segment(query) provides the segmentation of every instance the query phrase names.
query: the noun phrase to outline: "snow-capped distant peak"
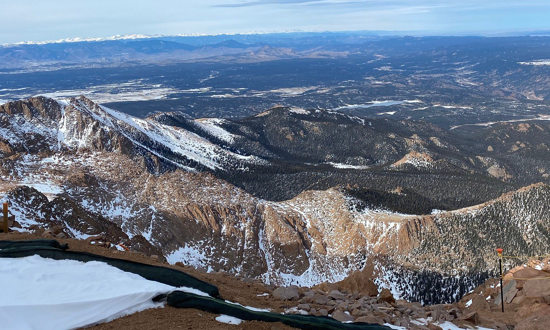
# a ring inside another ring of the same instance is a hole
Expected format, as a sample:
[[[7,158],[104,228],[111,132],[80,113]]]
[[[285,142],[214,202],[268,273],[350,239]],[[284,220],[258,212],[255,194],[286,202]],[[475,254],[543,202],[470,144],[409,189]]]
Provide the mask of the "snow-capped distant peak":
[[[53,44],[66,43],[89,42],[109,41],[120,40],[145,39],[160,37],[160,35],[153,35],[133,34],[128,35],[117,35],[106,37],[83,38],[79,37],[67,38],[55,40],[37,41],[24,41],[13,43],[6,43],[1,46],[7,47],[21,45],[38,45]]]

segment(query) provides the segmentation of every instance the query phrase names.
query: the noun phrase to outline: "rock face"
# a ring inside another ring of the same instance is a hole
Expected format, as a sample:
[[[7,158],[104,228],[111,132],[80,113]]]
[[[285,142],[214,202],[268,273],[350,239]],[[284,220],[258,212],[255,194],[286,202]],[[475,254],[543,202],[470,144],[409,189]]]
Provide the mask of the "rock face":
[[[206,120],[198,121],[173,114],[156,115],[146,119],[139,119],[102,107],[83,97],[63,102],[40,98],[5,104],[0,110],[1,140],[0,188],[22,230],[62,228],[46,235],[59,234],[84,239],[101,235],[103,242],[161,256],[171,263],[181,262],[206,271],[224,271],[285,286],[294,284],[312,286],[325,282],[340,282],[339,291],[353,288],[365,295],[376,297],[379,288],[391,289],[393,298],[406,298],[427,303],[453,301],[483,281],[496,266],[491,249],[507,242],[510,254],[546,253],[548,245],[550,187],[543,184],[530,186],[473,207],[425,215],[405,214],[360,203],[361,195],[351,195],[352,188],[339,186],[316,190],[305,189],[291,198],[277,201],[260,198],[222,179],[238,176],[237,182],[260,168],[279,168],[283,146],[294,158],[301,147],[307,149],[302,159],[325,163],[312,148],[329,142],[323,130],[336,129],[343,134],[347,129],[379,145],[372,145],[355,159],[360,164],[394,163],[410,148],[419,150],[413,156],[429,161],[427,149],[446,144],[438,139],[425,139],[417,135],[403,138],[384,136],[359,119],[332,114],[310,113],[306,120],[283,109],[276,109],[265,115],[248,119],[243,123]],[[396,185],[387,193],[396,207],[415,192]],[[334,146],[329,146],[335,157],[351,157],[353,149],[343,150],[340,155]],[[313,295],[307,303],[320,303],[325,298]],[[425,197],[426,205],[442,205]],[[270,127],[264,131],[253,129],[265,124]],[[490,180],[483,187],[501,184]],[[436,161],[430,172],[443,165]],[[457,162],[452,173],[461,173]],[[399,172],[392,167],[392,179]],[[297,186],[303,183],[296,173]],[[292,132],[292,142],[285,137]],[[334,172],[335,177],[348,175]]]

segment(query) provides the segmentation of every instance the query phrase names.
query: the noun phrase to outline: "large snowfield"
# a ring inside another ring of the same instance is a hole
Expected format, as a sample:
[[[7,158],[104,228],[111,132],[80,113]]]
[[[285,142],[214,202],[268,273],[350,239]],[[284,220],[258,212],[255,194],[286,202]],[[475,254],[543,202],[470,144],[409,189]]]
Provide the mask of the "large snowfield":
[[[107,321],[142,310],[162,306],[162,304],[154,303],[151,299],[159,294],[171,292],[176,288],[157,282],[147,280],[136,274],[125,272],[101,262],[83,262],[68,260],[59,261],[35,256],[21,258],[0,258],[0,317],[2,329],[70,329]]]

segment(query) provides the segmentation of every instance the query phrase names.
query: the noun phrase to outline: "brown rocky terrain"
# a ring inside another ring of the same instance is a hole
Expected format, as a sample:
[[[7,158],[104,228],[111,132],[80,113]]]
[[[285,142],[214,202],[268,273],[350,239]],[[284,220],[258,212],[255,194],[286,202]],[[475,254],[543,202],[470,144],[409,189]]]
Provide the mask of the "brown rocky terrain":
[[[71,250],[89,252],[101,255],[179,269],[219,287],[223,298],[243,305],[269,309],[275,312],[331,316],[339,320],[385,324],[411,329],[437,329],[453,323],[456,327],[467,328],[478,326],[494,329],[547,329],[550,324],[550,259],[532,259],[520,266],[511,269],[504,274],[504,296],[505,312],[501,313],[499,284],[496,278],[490,279],[467,294],[455,304],[423,305],[395,299],[388,289],[379,290],[372,280],[372,267],[366,267],[364,271],[352,274],[346,280],[335,283],[323,283],[312,288],[292,286],[280,287],[265,284],[260,281],[242,278],[223,272],[206,273],[180,263],[171,266],[155,257],[149,257],[142,253],[107,248],[98,244],[90,244],[90,240],[58,239],[61,243],[68,243]],[[175,329],[179,328],[198,329],[222,329],[228,326],[215,320],[216,315],[193,309],[177,309],[170,306],[159,309],[151,309],[91,327],[95,329]],[[23,240],[50,237],[53,233],[37,230],[35,234],[19,233],[0,234],[0,240]],[[247,321],[238,326],[231,326],[237,329],[288,329],[287,325]]]

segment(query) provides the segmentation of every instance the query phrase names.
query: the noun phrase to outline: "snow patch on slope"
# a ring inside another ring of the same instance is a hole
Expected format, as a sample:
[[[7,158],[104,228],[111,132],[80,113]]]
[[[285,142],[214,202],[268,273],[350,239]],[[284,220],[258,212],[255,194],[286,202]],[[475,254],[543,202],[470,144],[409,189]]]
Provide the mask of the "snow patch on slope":
[[[326,164],[328,164],[335,168],[342,169],[349,169],[364,170],[369,168],[369,166],[357,165],[352,165],[339,163],[329,162]]]
[[[224,129],[220,125],[224,123],[224,119],[212,118],[206,118],[202,119],[195,120],[195,122],[202,130],[219,139],[225,142],[230,143],[234,143],[235,136]]]
[[[208,263],[208,257],[201,249],[188,245],[186,245],[174,251],[166,256],[167,263],[173,264],[180,262],[192,266],[196,268],[204,268]]]
[[[157,282],[147,280],[136,274],[125,272],[101,262],[82,262],[70,260],[55,260],[34,256],[22,258],[0,258],[0,282],[11,284],[5,287],[0,298],[0,315],[5,329],[63,329],[76,328],[107,321],[142,310],[162,306],[151,301],[154,296],[172,291],[173,287]]]
[[[221,148],[215,145],[198,135],[180,128],[170,126],[151,121],[136,118],[105,107],[101,107],[106,113],[115,118],[117,125],[129,125],[136,130],[146,136],[151,140],[167,148],[173,152],[179,154],[199,163],[211,169],[223,169],[225,164],[231,161],[231,157],[235,160],[245,160],[250,162],[259,163],[264,161],[257,157],[240,155]],[[229,133],[224,133],[221,128],[215,129],[213,124],[207,127],[226,139],[230,138]]]

